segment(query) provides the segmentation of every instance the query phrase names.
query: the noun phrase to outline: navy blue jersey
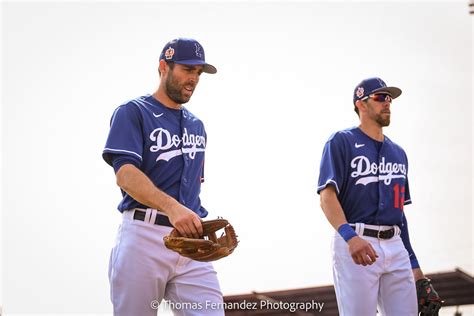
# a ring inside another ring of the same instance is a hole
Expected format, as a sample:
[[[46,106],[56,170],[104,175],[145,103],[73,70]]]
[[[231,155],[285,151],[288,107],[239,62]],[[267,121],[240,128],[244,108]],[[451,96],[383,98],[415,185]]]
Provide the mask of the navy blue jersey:
[[[368,136],[357,127],[353,127],[333,134],[325,145],[322,157],[317,191],[318,193],[329,185],[336,187],[338,199],[343,209],[346,218],[349,223],[361,223],[377,225],[398,225],[402,228],[403,216],[403,206],[411,203],[407,177],[408,171],[408,161],[404,150],[385,136],[383,142],[378,142]]]
[[[195,212],[201,217],[205,217],[208,213],[201,205],[199,197],[204,167],[204,160],[207,136],[202,122],[184,107],[179,110],[170,109],[166,107],[149,94],[120,105],[114,112],[110,124],[110,130],[103,154],[104,160],[111,165],[114,157],[128,157],[132,160],[138,162],[138,168],[149,177],[155,186]],[[125,210],[140,207],[149,207],[136,201],[124,191],[122,191],[123,198],[118,207],[121,212]]]

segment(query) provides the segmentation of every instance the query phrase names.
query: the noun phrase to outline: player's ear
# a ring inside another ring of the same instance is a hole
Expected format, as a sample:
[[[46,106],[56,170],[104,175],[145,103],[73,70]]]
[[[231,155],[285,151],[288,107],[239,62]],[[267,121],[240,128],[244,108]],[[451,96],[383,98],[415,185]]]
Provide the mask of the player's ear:
[[[360,100],[357,100],[355,104],[355,107],[359,110],[359,114],[361,112],[365,112],[366,110],[366,103]]]
[[[161,77],[165,72],[166,74],[167,68],[167,64],[163,59],[161,61],[160,59],[158,70]]]

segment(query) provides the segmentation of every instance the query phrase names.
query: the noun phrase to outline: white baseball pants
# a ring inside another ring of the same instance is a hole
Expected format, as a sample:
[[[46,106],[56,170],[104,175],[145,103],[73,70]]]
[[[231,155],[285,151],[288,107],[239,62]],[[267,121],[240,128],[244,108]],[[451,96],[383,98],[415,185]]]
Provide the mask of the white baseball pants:
[[[123,221],[119,228],[115,245],[111,253],[109,267],[109,276],[111,295],[115,316],[130,316],[134,315],[147,316],[157,315],[158,305],[165,299],[170,301],[167,305],[173,310],[174,315],[181,315],[186,316],[201,315],[224,316],[223,299],[215,271],[211,263],[205,262],[200,262],[183,257],[164,246],[163,237],[171,231],[171,227],[153,224],[156,216],[156,210],[147,209],[145,221],[133,220],[133,211],[124,211]]]
[[[351,315],[358,316],[365,316],[376,315],[378,306],[380,313],[385,316],[414,316],[418,314],[416,288],[408,254],[399,235],[385,240],[361,235],[365,224],[357,224],[356,233],[370,243],[379,257],[373,265],[364,266],[355,264],[349,252],[347,242],[336,232],[332,242],[333,256],[333,275],[338,306],[340,315],[345,316]],[[381,226],[383,230],[391,227]],[[375,227],[371,225],[372,230]]]

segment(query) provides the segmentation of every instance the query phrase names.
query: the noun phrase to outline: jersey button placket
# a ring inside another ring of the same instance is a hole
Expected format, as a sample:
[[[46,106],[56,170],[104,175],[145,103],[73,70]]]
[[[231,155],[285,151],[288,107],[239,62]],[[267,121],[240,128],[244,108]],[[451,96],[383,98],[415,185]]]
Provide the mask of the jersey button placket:
[[[379,181],[381,180],[380,178],[381,176],[380,167],[382,163],[383,157],[381,153],[383,149],[384,143],[383,141],[382,144],[379,150],[378,161],[378,167],[379,183],[378,181],[379,187],[379,210],[383,210],[385,206],[384,201],[385,196],[384,193],[384,185],[385,187],[384,181]]]
[[[383,192],[384,188],[383,189],[384,181],[380,181],[380,178],[379,179],[379,184],[378,182],[379,192],[379,209],[380,211],[384,209],[384,196]],[[379,176],[380,177],[380,173]]]
[[[379,209],[382,210],[383,210],[385,205],[384,202],[385,195],[384,194],[384,189],[385,184],[383,183],[386,181],[380,181],[380,168],[382,161],[382,155],[379,155],[379,168],[378,172],[379,176]],[[383,147],[383,144],[382,145]]]
[[[384,182],[381,178],[380,168],[380,164],[382,160],[382,157],[379,153],[378,158],[378,167],[377,171],[378,177],[378,198],[379,202],[378,205],[378,209],[376,217],[376,224],[380,224],[378,217],[379,212],[383,210],[384,208],[384,197],[383,193],[384,187],[383,189]]]
[[[181,179],[182,185],[181,183],[182,191],[187,192],[189,192],[188,186],[189,188],[189,182],[188,177],[187,177],[190,165],[190,160],[189,155],[183,152],[184,167]],[[183,197],[181,203],[185,204],[187,202],[186,201]],[[183,196],[185,195],[180,195]]]

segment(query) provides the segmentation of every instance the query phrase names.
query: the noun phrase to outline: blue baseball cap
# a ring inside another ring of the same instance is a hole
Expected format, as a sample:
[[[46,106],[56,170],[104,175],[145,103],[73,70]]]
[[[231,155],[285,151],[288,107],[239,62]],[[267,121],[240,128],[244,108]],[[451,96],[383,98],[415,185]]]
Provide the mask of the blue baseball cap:
[[[203,71],[207,73],[214,74],[217,72],[217,69],[213,66],[205,62],[205,55],[204,50],[201,44],[194,39],[184,38],[178,38],[172,40],[166,44],[161,53],[160,58],[168,62],[174,62],[178,64],[189,65],[204,65]]]
[[[400,96],[403,91],[397,87],[388,87],[385,82],[381,79],[377,77],[372,77],[374,78],[369,78],[364,80],[358,84],[354,90],[353,102],[355,106],[356,101],[366,99],[370,95],[376,93],[382,93],[384,92],[390,95],[394,99]]]

